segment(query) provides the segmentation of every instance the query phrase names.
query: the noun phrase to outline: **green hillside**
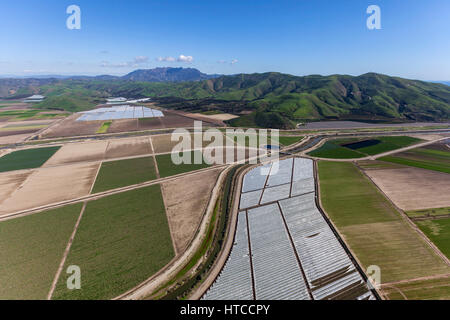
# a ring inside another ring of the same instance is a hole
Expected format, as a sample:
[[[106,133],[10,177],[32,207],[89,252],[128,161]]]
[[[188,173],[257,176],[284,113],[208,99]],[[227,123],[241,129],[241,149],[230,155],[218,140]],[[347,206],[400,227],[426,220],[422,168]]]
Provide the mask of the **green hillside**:
[[[139,82],[120,79],[113,80],[85,79],[72,79],[46,83],[42,86],[26,87],[17,88],[17,93],[34,92],[49,96],[39,107],[44,108],[56,108],[75,111],[88,109],[110,96],[123,96],[131,98],[151,97],[163,107],[173,108],[194,112],[218,110],[224,112],[239,114],[246,110],[243,116],[230,122],[234,126],[246,126],[284,128],[293,128],[297,123],[314,120],[333,120],[408,121],[438,121],[450,119],[450,87],[442,84],[411,80],[371,73],[356,77],[345,75],[322,76],[316,75],[301,77],[277,73],[266,73],[262,74],[243,74],[216,78],[203,81],[172,83],[161,83]]]

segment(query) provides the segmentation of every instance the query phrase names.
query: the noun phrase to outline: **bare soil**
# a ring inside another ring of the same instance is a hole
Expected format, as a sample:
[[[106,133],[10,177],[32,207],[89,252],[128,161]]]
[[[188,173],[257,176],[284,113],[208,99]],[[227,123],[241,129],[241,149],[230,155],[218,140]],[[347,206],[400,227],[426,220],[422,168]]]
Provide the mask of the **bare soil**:
[[[366,173],[391,200],[400,208],[406,211],[433,208],[440,208],[450,206],[450,175],[445,173],[436,172],[418,168],[403,168],[399,169],[373,170],[367,170]]]
[[[24,171],[16,172],[11,172],[0,173],[0,204],[11,195],[25,180],[33,171]]]
[[[237,118],[239,118],[240,117],[232,114],[229,114],[225,113],[225,114],[207,115],[202,115],[202,116],[207,118],[213,120],[225,121]]]
[[[99,161],[104,159],[106,150],[108,145],[107,141],[98,141],[94,142],[74,143],[64,145],[61,149],[56,152],[44,165],[44,167],[73,163],[87,161]]]
[[[136,119],[125,119],[121,120],[114,120],[108,130],[107,133],[117,133],[133,131],[137,131],[138,129],[138,120]]]
[[[169,128],[188,127],[193,127],[194,125],[194,119],[186,117],[183,116],[175,113],[163,111],[165,116],[162,118],[160,118],[165,128]]]
[[[103,123],[105,121],[75,121],[80,115],[76,114],[65,119],[58,124],[52,127],[45,131],[41,134],[41,138],[49,138],[64,137],[86,135],[94,135],[98,129]]]
[[[0,137],[4,137],[22,135],[26,135],[24,134],[30,135],[40,130],[41,129],[27,129],[23,130],[10,130],[4,131],[0,130]]]
[[[141,131],[159,129],[164,129],[165,127],[164,122],[163,124],[162,118],[143,118],[145,119],[140,119],[138,122],[138,130]]]
[[[0,136],[0,145],[4,145],[17,143],[21,142],[30,136],[30,133],[26,133],[24,134],[20,134],[4,136]]]
[[[172,141],[172,134],[166,134],[164,135],[158,135],[152,136],[152,140],[155,152],[156,153],[168,153],[172,151],[174,147],[180,143],[181,139],[176,141]],[[211,141],[203,141],[203,139],[200,135],[201,143],[202,147],[208,147],[211,143]],[[199,135],[190,134],[191,144],[191,148],[194,148],[194,138]],[[222,137],[222,145],[226,145],[227,139],[228,139],[224,134]],[[188,138],[183,138],[186,139]]]
[[[0,215],[3,215],[58,202],[72,199],[88,195],[92,186],[99,164],[98,162],[93,164],[79,164],[47,168],[41,168],[34,171],[26,180],[20,188],[16,190],[6,199],[0,204]]]
[[[178,254],[184,251],[195,235],[207,205],[212,192],[222,168],[187,176],[168,182],[162,183],[162,190],[172,237]]]
[[[110,141],[107,149],[105,158],[108,159],[119,158],[133,156],[152,154],[150,142],[150,138],[146,137],[144,138],[122,139],[118,140],[114,140]]]

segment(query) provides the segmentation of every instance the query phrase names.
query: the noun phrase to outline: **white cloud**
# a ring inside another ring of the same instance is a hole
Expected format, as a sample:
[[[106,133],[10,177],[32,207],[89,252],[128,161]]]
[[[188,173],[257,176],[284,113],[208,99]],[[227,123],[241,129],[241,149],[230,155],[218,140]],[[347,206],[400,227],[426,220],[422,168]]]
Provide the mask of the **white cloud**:
[[[149,58],[146,56],[138,56],[134,58],[134,63],[136,64],[140,64],[148,62]]]
[[[100,66],[102,67],[109,68],[121,68],[130,67],[130,63],[129,62],[115,63],[111,63],[107,61],[103,61]]]
[[[218,60],[217,63],[220,64],[226,64],[228,63],[232,65],[236,64],[238,61],[238,59],[234,59],[229,62],[225,60]]]
[[[173,57],[167,56],[169,57],[161,57],[157,58],[157,61],[162,62],[174,62],[177,60]]]
[[[177,60],[179,62],[192,63],[194,59],[192,56],[190,56],[180,55]]]
[[[112,68],[125,68],[138,67],[143,64],[147,63],[149,59],[147,56],[138,56],[133,59],[133,61],[115,63],[111,63],[107,61],[102,61],[101,63],[101,67]]]

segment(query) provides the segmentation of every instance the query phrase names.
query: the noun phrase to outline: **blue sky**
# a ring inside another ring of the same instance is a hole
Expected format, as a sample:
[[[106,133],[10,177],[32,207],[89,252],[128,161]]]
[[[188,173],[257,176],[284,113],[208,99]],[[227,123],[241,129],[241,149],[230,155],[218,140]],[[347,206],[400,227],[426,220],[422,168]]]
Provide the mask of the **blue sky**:
[[[450,80],[450,0],[344,0],[340,1],[318,0],[244,0],[210,1],[196,0],[189,1],[167,0],[107,0],[18,0],[2,2],[0,13],[0,75],[63,74],[124,74],[138,68],[151,68],[159,66],[173,66],[194,67],[204,72],[230,74],[275,71],[297,75],[318,74],[326,75],[335,73],[359,75],[370,71],[423,80]],[[373,4],[380,6],[382,30],[368,30],[366,26],[366,8]],[[66,8],[74,3],[81,8],[81,30],[66,29]]]

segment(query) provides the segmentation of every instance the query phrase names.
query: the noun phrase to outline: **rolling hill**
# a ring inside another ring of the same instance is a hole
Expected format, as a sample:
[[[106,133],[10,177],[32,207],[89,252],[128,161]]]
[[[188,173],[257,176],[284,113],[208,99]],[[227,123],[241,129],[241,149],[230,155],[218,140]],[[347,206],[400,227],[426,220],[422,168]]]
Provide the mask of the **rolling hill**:
[[[143,69],[134,71],[120,78],[127,80],[135,81],[152,82],[176,82],[193,81],[197,81],[209,79],[214,78],[219,76],[217,75],[211,75],[205,74],[194,68],[156,68],[152,69]]]
[[[34,79],[28,87],[23,84],[10,97],[17,97],[26,93],[40,93],[49,97],[39,107],[49,107],[75,111],[88,108],[111,96],[124,96],[130,98],[150,97],[162,106],[196,112],[216,110],[229,113],[242,114],[240,118],[231,121],[231,125],[283,128],[293,128],[299,122],[322,120],[351,120],[396,122],[409,121],[441,121],[450,119],[450,87],[442,84],[406,79],[373,73],[368,73],[360,76],[338,75],[325,76],[315,75],[301,77],[279,73],[245,74],[215,77],[203,81],[175,82],[174,78],[163,72],[158,79],[173,79],[155,82],[141,81],[151,79],[156,71],[138,70],[126,76],[115,79],[104,78],[52,80],[45,79],[46,83],[39,85],[39,80]],[[2,87],[2,79],[0,79],[0,92],[6,92]],[[193,70],[184,69],[189,75]]]

